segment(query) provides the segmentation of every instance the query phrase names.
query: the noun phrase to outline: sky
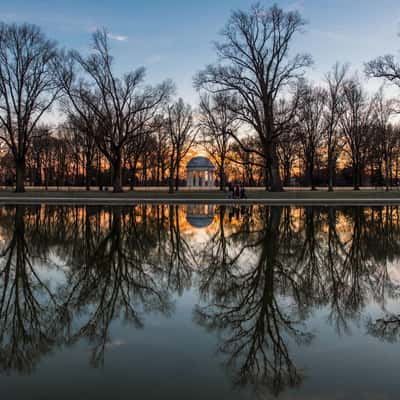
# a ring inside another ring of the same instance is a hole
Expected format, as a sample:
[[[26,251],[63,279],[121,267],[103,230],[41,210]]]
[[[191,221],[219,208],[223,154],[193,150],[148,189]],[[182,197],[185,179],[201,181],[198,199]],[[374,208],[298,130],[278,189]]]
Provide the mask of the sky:
[[[193,76],[206,65],[216,60],[212,42],[218,40],[220,31],[224,26],[232,10],[249,8],[255,1],[245,0],[60,0],[0,0],[0,20],[7,22],[27,22],[39,25],[49,37],[53,38],[63,47],[76,49],[84,52],[88,51],[91,33],[98,28],[105,28],[109,31],[116,63],[116,72],[123,73],[144,65],[147,71],[146,82],[154,84],[170,78],[176,82],[177,95],[196,106],[198,96],[192,85]],[[363,72],[363,63],[380,55],[388,53],[398,54],[400,49],[400,0],[277,0],[277,4],[287,10],[297,9],[308,22],[305,32],[298,37],[293,45],[293,52],[308,52],[313,56],[314,64],[307,75],[317,84],[336,61],[349,63],[354,71]],[[372,81],[367,83],[370,90],[375,90],[382,82]],[[261,4],[272,5],[273,1],[261,0]]]

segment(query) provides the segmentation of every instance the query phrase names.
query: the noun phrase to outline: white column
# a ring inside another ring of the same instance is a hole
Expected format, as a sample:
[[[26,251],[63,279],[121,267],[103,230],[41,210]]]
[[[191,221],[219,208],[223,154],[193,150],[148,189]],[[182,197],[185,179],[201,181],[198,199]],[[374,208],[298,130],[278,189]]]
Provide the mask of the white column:
[[[214,171],[210,170],[208,172],[208,186],[211,187],[212,187],[214,182],[213,181],[213,172]]]
[[[196,170],[192,172],[195,174],[194,177],[195,178],[194,181],[194,186],[197,187],[199,186],[199,182],[198,171]]]
[[[193,171],[189,170],[188,175],[188,183],[189,187],[192,187],[193,185]]]
[[[201,173],[201,186],[204,187],[205,185],[205,170],[202,170]]]

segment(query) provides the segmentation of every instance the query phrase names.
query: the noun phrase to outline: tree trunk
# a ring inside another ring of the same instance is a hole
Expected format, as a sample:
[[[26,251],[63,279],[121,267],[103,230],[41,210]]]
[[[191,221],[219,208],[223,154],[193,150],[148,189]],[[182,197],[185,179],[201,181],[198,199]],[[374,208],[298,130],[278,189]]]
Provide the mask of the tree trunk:
[[[279,164],[279,159],[277,153],[277,147],[275,143],[272,143],[270,149],[270,163],[269,167],[270,179],[270,183],[271,191],[274,192],[279,192],[283,191],[283,188],[280,175]]]
[[[160,165],[160,161],[158,160],[156,168],[156,186],[159,186],[160,184],[160,178],[161,172],[160,174],[161,169]]]
[[[75,169],[74,184],[75,186],[79,184],[79,159],[77,155],[76,165],[75,163]]]
[[[330,191],[330,192],[334,190],[334,180],[335,166],[335,162],[331,154],[329,152],[328,157],[328,191]]]
[[[147,157],[145,154],[143,161],[142,178],[142,184],[143,186],[147,186]]]
[[[169,177],[168,179],[169,191],[170,194],[174,193],[174,177],[175,171],[174,160],[173,153],[170,158]]]
[[[268,191],[270,190],[270,163],[268,160],[264,169],[265,179],[265,190]]]
[[[169,187],[169,192],[170,194],[174,193],[174,179],[173,177],[169,177],[168,181]]]
[[[389,191],[389,177],[388,164],[388,160],[386,156],[385,158],[385,190],[388,191]]]
[[[224,163],[222,160],[221,163],[219,170],[219,178],[220,182],[219,187],[220,185],[220,191],[224,191],[225,189],[225,178],[224,167]]]
[[[179,191],[179,175],[180,165],[180,161],[177,161],[176,169],[175,182],[175,190],[178,191]]]
[[[90,183],[91,177],[91,164],[90,159],[87,155],[86,158],[86,190],[89,191],[90,191],[90,189],[91,181]]]
[[[16,188],[15,192],[20,193],[25,192],[25,188],[24,184],[25,178],[25,158],[16,160]]]
[[[122,188],[122,176],[121,157],[118,157],[114,160],[113,165],[113,189],[114,193],[120,193],[123,191]]]
[[[290,186],[291,180],[291,165],[290,161],[286,160],[285,159],[284,166],[284,184],[286,187]]]
[[[308,167],[309,183],[310,186],[312,191],[315,191],[316,189],[314,177],[314,157],[310,158]]]
[[[160,171],[161,169],[160,180],[160,185],[164,184],[165,180],[165,162],[162,162],[161,164]]]
[[[137,160],[134,160],[132,166],[131,164],[131,169],[130,186],[130,190],[133,191],[135,187],[136,183],[137,165]]]
[[[360,177],[359,179],[360,172],[360,168],[357,161],[353,165],[353,182],[354,190],[356,191],[360,190]]]
[[[50,166],[46,165],[45,170],[45,188],[46,192],[48,190],[49,174],[49,167]]]
[[[103,187],[102,183],[101,168],[100,152],[98,150],[97,155],[97,160],[96,164],[97,174],[97,183],[99,187],[99,190],[102,191]]]
[[[41,162],[39,154],[39,151],[36,157],[36,162],[35,179],[35,186],[41,186],[42,182],[41,175]]]

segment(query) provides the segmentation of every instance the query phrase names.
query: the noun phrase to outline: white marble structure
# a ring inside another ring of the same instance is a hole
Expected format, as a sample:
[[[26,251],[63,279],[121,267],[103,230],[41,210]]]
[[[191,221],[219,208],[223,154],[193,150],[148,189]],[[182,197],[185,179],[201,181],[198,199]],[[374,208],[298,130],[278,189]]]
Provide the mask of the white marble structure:
[[[214,220],[215,216],[215,205],[199,204],[192,204],[187,206],[186,213],[186,218],[188,223],[193,227],[198,229],[205,228],[212,224]]]
[[[186,168],[187,174],[187,187],[213,187],[215,182],[215,167],[209,159],[205,157],[200,156],[192,159],[188,163]]]

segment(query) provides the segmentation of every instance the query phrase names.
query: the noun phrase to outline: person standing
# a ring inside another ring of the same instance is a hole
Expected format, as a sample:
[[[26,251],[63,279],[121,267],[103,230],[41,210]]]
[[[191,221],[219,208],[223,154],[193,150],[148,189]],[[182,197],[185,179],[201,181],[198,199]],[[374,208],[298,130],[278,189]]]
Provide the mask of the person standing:
[[[234,196],[234,188],[231,182],[229,182],[228,185],[228,198],[232,199]]]
[[[240,188],[238,184],[236,185],[235,186],[235,198],[240,198]]]
[[[241,184],[240,193],[240,197],[241,199],[245,199],[246,197],[246,193],[244,183]]]

